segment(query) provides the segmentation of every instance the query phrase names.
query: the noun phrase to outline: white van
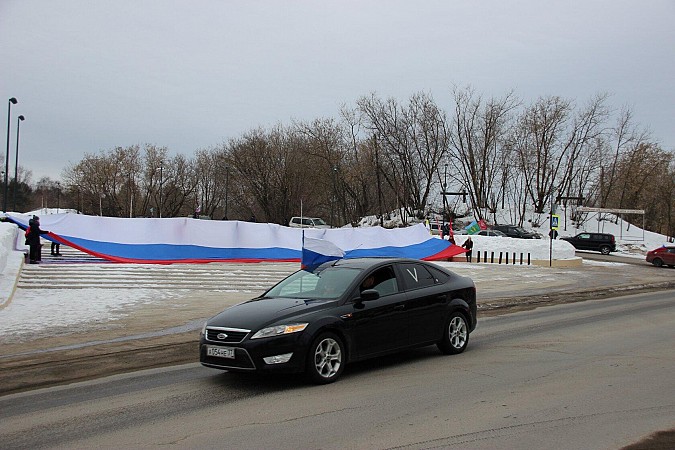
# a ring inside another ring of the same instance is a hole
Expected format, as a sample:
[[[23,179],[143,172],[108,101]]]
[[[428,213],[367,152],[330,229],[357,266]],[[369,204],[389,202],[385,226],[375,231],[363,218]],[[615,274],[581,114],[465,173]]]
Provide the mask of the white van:
[[[293,217],[289,222],[289,227],[300,228],[324,228],[322,229],[332,228],[324,220],[320,218],[298,217]]]

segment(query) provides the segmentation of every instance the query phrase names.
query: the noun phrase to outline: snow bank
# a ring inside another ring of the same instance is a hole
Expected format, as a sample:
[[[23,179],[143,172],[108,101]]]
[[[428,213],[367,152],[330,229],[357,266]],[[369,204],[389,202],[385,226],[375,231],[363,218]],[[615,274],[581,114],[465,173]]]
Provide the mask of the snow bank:
[[[0,222],[0,274],[3,274],[7,268],[13,261],[12,254],[17,252],[22,259],[24,248],[28,248],[23,243],[23,233],[15,224]]]
[[[493,237],[473,235],[471,237],[474,243],[473,250],[474,259],[480,251],[481,255],[487,252],[489,258],[493,251],[497,260],[501,251],[504,255],[509,252],[509,259],[516,253],[518,260],[522,253],[525,261],[529,253],[531,260],[548,260],[549,256],[551,240],[547,239],[521,239],[506,237]],[[554,240],[552,244],[552,258],[556,260],[562,260],[575,258],[575,248],[568,242],[560,240]],[[462,245],[469,236],[465,235],[455,235],[455,240],[457,245]]]
[[[8,223],[0,222],[0,307],[4,305],[9,299],[13,291],[24,258],[22,233],[16,225]]]

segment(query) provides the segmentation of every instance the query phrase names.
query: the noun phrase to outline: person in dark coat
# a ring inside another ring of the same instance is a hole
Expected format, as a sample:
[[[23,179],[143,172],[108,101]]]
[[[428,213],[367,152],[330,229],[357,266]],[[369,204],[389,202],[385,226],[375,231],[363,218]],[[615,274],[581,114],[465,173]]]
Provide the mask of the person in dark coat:
[[[473,242],[470,236],[469,236],[463,244],[462,247],[466,249],[466,258],[468,262],[472,262],[472,254]]]
[[[33,218],[29,220],[29,227],[26,236],[26,243],[30,246],[29,259],[30,264],[38,264],[41,260],[41,250],[42,246],[40,238],[41,234],[46,234],[49,232],[40,229],[39,216],[33,216]]]

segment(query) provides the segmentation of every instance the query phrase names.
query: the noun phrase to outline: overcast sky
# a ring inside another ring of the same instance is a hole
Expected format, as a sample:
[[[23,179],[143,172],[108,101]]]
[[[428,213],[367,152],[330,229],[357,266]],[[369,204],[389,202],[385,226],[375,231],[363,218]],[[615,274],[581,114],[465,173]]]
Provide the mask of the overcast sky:
[[[168,147],[170,154],[192,155],[196,149],[212,147],[253,129],[324,117],[338,117],[340,107],[372,92],[404,102],[415,92],[429,92],[446,111],[451,111],[451,87],[470,85],[484,96],[501,96],[512,90],[527,102],[542,96],[559,95],[582,103],[601,91],[611,94],[610,105],[619,108],[625,105],[633,109],[636,121],[652,130],[652,137],[666,149],[675,150],[675,0],[540,1],[468,0],[417,1],[223,0],[0,0],[0,112],[4,161],[8,99],[15,96],[19,102],[11,109],[10,173],[13,177],[17,115],[26,116],[20,127],[19,165],[33,171],[33,182],[45,175],[58,180],[64,167],[103,150],[145,143]]]

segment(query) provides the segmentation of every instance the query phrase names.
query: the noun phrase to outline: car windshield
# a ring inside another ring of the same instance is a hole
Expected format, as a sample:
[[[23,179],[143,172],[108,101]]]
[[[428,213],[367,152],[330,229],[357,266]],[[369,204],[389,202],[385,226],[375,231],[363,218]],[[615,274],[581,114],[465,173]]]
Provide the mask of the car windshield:
[[[526,230],[520,227],[515,227],[515,230],[520,233],[529,233]]]
[[[327,225],[325,221],[323,219],[319,218],[314,218],[312,219],[315,225]]]
[[[263,295],[266,297],[275,297],[309,299],[334,299],[342,296],[354,280],[361,272],[361,270],[351,268],[335,267],[331,266],[311,271],[301,270],[291,275],[276,285]]]

